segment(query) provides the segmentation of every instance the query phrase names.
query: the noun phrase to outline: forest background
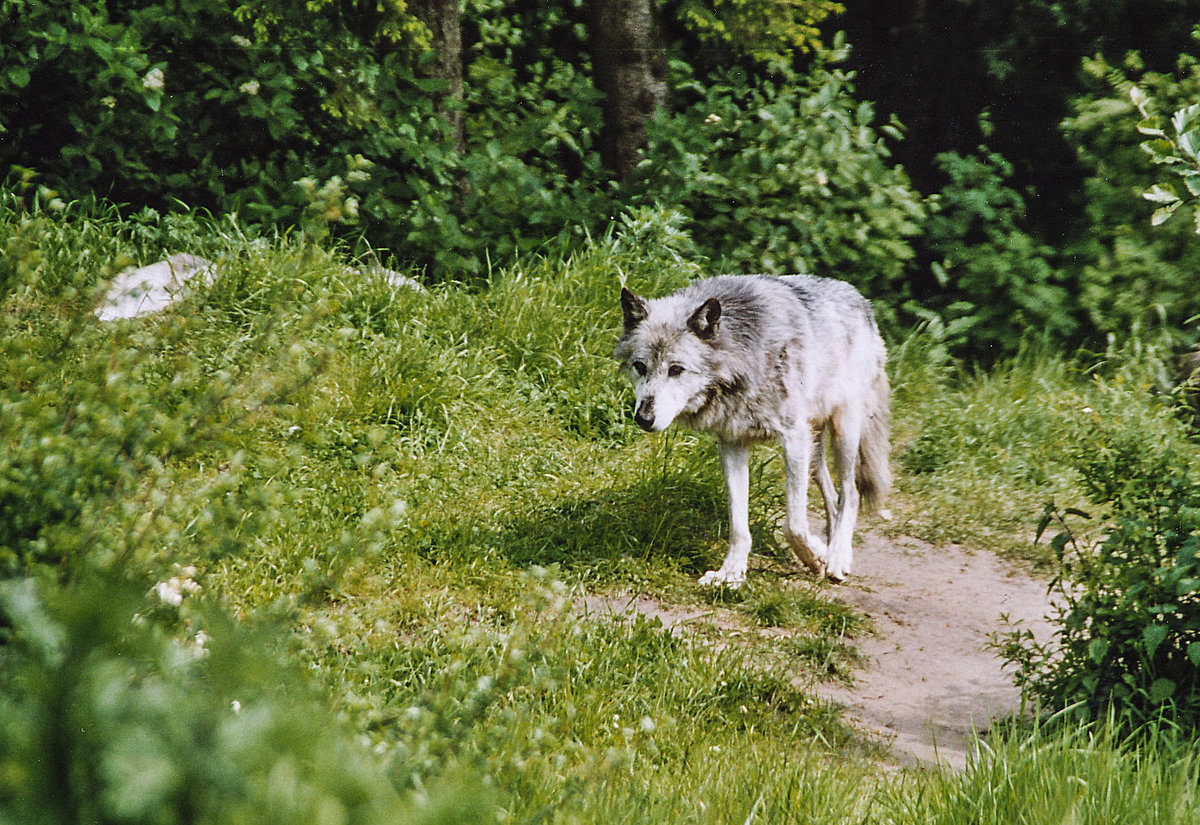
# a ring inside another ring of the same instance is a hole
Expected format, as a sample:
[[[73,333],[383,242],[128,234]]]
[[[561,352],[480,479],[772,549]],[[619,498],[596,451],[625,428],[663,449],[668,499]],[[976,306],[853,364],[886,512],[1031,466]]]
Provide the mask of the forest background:
[[[3,4],[4,43],[0,44],[0,167],[61,203],[103,197],[149,225],[175,209],[236,213],[247,227],[300,227],[315,238],[335,233],[436,281],[480,282],[490,267],[531,252],[571,248],[602,234],[623,213],[641,208],[669,209],[714,271],[813,272],[847,278],[881,303],[887,324],[933,320],[961,354],[990,360],[1010,353],[1030,334],[1065,346],[1101,346],[1108,334],[1152,327],[1191,344],[1192,278],[1199,252],[1187,220],[1152,227],[1143,193],[1156,179],[1128,88],[1137,81],[1167,116],[1200,94],[1191,29],[1200,15],[1200,2],[908,0],[904,2],[617,0],[559,2],[354,0],[226,5],[195,0],[44,3],[9,0]]]

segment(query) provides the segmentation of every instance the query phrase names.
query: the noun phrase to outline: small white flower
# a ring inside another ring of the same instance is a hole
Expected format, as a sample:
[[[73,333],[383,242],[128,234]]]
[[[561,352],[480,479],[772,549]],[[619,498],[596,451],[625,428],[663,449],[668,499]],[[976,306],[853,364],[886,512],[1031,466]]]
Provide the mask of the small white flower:
[[[714,113],[712,113],[705,118],[704,123],[706,124],[713,125],[721,122],[722,118],[718,115]]]
[[[242,706],[239,700],[234,699],[231,703],[231,710],[236,714],[241,712]]]
[[[244,83],[239,87],[239,91],[252,96],[256,96],[258,94],[260,87],[260,83],[256,80],[251,80]]]
[[[162,602],[175,606],[181,605],[185,595],[193,595],[203,591],[201,585],[193,579],[197,572],[197,568],[193,566],[180,567],[176,565],[179,574],[166,581],[158,582],[153,590]]]
[[[249,39],[241,35],[234,35],[231,39],[234,44],[242,48],[250,48],[253,44]]]
[[[182,605],[183,595],[179,588],[177,577],[164,582],[160,582],[155,585],[155,591],[161,601],[174,606]]]
[[[143,85],[147,90],[156,91],[161,91],[165,85],[165,76],[162,68],[152,68],[143,78]]]
[[[102,105],[109,109],[115,109],[117,104],[116,98],[112,96],[106,96],[100,100],[101,105]]]

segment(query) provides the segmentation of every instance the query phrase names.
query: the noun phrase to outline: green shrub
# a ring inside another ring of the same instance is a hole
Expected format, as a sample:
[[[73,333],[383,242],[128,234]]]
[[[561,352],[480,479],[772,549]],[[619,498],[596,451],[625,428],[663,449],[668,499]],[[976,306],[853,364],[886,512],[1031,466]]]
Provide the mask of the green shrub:
[[[306,685],[306,678],[270,657],[268,638],[235,626],[215,611],[190,605],[194,597],[178,592],[183,606],[173,607],[168,594],[141,596],[129,585],[91,576],[68,588],[41,586],[30,580],[0,581],[0,819],[12,822],[195,823],[393,823],[404,810],[379,761],[363,750]]]
[[[901,303],[905,265],[913,256],[910,239],[918,233],[926,209],[902,169],[890,166],[887,140],[900,138],[895,124],[876,125],[871,105],[854,100],[851,75],[820,61],[805,77],[777,65],[773,76],[752,78],[737,70],[685,87],[694,100],[675,114],[663,114],[648,128],[649,144],[635,203],[662,202],[686,213],[700,253],[710,257],[717,272],[807,272],[847,279],[872,296],[884,297],[893,308]],[[828,54],[829,63],[836,62],[838,53]]]
[[[1164,177],[1162,170],[1155,169],[1150,155],[1139,145],[1148,138],[1137,130],[1144,117],[1129,95],[1135,82],[1154,102],[1162,116],[1200,100],[1200,65],[1194,57],[1182,55],[1175,73],[1146,72],[1139,58],[1132,54],[1121,67],[1096,59],[1084,64],[1095,90],[1073,102],[1074,114],[1063,122],[1062,131],[1089,173],[1082,192],[1084,222],[1065,247],[1061,267],[1075,286],[1086,336],[1096,343],[1108,335],[1124,336],[1129,330],[1166,330],[1180,342],[1195,342],[1196,332],[1191,318],[1195,313],[1195,273],[1200,265],[1200,247],[1190,220],[1161,221],[1154,218],[1157,205],[1142,196]]]
[[[925,226],[924,246],[934,258],[932,268],[942,292],[929,300],[926,306],[940,312],[949,343],[963,354],[990,360],[1015,353],[1024,339],[1036,337],[1051,341],[1067,340],[1075,330],[1074,309],[1070,297],[1050,263],[1051,250],[1037,242],[1021,228],[1026,208],[1022,197],[1004,183],[1011,174],[1011,166],[1002,157],[983,148],[976,157],[944,152],[936,158],[939,168],[949,181],[941,190]]]
[[[1055,521],[1062,529],[1051,542],[1059,562],[1055,641],[1046,647],[1018,631],[1009,637],[1006,655],[1018,668],[1018,678],[1051,708],[1065,708],[1091,718],[1113,711],[1121,720],[1141,723],[1165,716],[1191,729],[1200,721],[1200,482],[1196,480],[1194,458],[1176,445],[1149,445],[1143,435],[1121,431],[1098,434],[1075,458],[1088,498],[1101,507],[1106,526],[1104,538],[1092,543],[1077,539],[1063,517],[1081,512],[1048,510],[1038,533]]]
[[[460,233],[442,193],[453,186],[453,150],[424,81],[414,71],[423,44],[419,26],[400,4],[272,4],[268,7],[216,6],[201,0],[123,4],[83,2],[47,4],[15,0],[0,7],[6,34],[0,49],[0,107],[3,111],[0,174],[13,166],[32,167],[68,201],[100,196],[122,204],[165,210],[183,204],[220,213],[237,212],[250,223],[302,226],[319,236],[343,224],[356,224],[416,263],[428,263],[439,245],[453,250],[474,245]]]

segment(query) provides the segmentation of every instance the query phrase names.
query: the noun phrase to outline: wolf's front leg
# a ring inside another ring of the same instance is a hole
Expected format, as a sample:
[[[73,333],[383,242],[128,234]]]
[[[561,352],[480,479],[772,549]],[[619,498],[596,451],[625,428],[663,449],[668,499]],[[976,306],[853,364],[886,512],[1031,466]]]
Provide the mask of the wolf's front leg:
[[[727,489],[730,518],[730,548],[722,565],[718,570],[706,572],[699,580],[700,585],[726,585],[737,588],[745,581],[751,542],[748,513],[749,483],[749,450],[747,446],[722,441],[720,450],[722,466]]]

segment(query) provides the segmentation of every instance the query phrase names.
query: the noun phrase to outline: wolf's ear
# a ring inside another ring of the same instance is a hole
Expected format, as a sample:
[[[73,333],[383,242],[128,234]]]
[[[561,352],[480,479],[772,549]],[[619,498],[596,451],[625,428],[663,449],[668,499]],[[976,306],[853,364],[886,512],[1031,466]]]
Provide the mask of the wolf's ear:
[[[709,298],[692,315],[688,321],[688,328],[698,337],[703,340],[711,339],[717,330],[717,325],[721,315],[721,306],[719,300],[715,298]]]
[[[626,287],[622,287],[621,296],[621,303],[624,319],[624,327],[626,331],[634,329],[647,317],[647,309],[645,301],[636,295]]]

